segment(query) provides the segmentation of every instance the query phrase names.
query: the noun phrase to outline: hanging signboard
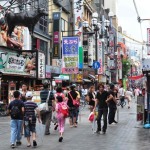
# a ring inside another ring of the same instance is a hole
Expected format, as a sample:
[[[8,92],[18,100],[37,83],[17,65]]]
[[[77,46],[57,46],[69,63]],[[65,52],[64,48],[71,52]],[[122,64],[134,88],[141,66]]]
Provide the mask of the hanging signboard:
[[[77,74],[79,69],[78,68],[78,57],[79,45],[79,41],[78,37],[63,37],[62,42],[62,73],[65,74]]]
[[[26,63],[26,59],[22,56],[19,56],[19,57],[15,54],[9,54],[7,59],[7,63],[5,67],[5,69],[6,71],[23,72],[25,68]]]
[[[26,75],[32,77],[36,77],[36,54],[34,53],[27,52],[21,55],[17,53],[13,52],[13,53],[10,52],[4,53],[0,51],[0,71],[7,74],[11,74]]]
[[[44,53],[40,52],[38,52],[38,78],[43,79],[45,79],[45,57]]]
[[[93,60],[94,58],[93,53],[94,55],[93,50],[93,36],[89,36],[88,41],[88,66],[92,67],[91,66],[93,65]]]

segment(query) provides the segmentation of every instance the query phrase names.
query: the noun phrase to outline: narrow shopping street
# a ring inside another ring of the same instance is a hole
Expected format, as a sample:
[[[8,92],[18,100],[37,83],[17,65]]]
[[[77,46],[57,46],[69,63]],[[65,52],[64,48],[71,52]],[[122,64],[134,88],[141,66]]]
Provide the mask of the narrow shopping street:
[[[84,109],[79,120],[79,124],[78,128],[72,128],[74,129],[69,128],[68,121],[66,123],[66,128],[64,137],[64,141],[61,143],[58,142],[58,132],[53,130],[53,126],[51,129],[51,135],[46,136],[42,136],[42,127],[41,125],[37,127],[38,137],[38,145],[37,149],[42,150],[71,150],[69,149],[76,150],[88,150],[86,149],[99,150],[101,149],[106,150],[149,150],[150,136],[150,130],[148,129],[143,129],[141,124],[140,122],[136,122],[136,105],[133,101],[131,109],[127,109],[126,105],[125,108],[119,108],[119,123],[116,125],[108,125],[108,129],[106,135],[98,134],[93,134],[91,129],[91,125],[88,120],[88,114],[89,114],[87,109]],[[1,116],[0,121],[0,135],[2,142],[0,142],[0,150],[6,150],[10,149],[10,148],[9,140],[10,136],[9,117],[3,118]],[[15,149],[26,149],[26,141],[23,137],[22,141],[23,145]],[[29,148],[27,149],[31,149],[33,148]]]

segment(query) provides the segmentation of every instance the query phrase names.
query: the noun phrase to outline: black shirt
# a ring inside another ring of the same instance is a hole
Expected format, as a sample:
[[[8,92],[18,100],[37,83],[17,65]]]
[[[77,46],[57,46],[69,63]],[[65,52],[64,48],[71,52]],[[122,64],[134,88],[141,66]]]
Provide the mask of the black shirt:
[[[109,101],[109,107],[112,108],[116,108],[116,104],[113,99]],[[115,93],[114,92],[110,90],[109,93],[109,95],[112,95],[115,99]]]
[[[96,96],[95,93],[90,92],[87,94],[89,97],[89,105],[91,106],[95,106],[95,101],[92,99],[96,98]],[[93,96],[94,94],[95,96],[95,97]]]
[[[104,108],[108,108],[108,106],[106,102],[107,99],[109,95],[107,91],[103,91],[103,93],[97,92],[96,98],[98,101],[98,105],[99,109]]]
[[[76,91],[72,91],[68,93],[68,100],[67,105],[70,107],[74,107],[73,102],[73,100],[71,99],[73,98],[74,99],[76,99],[78,94],[77,93]],[[70,93],[72,95],[70,96]],[[71,97],[72,96],[73,97],[71,98]]]
[[[49,93],[49,90],[47,89],[45,89],[40,92],[41,103],[45,103]],[[54,96],[53,92],[50,91],[49,101],[48,102],[48,106],[52,106],[52,100],[54,100]]]
[[[20,100],[14,100],[12,101],[11,101],[8,107],[9,111],[10,109],[10,115],[11,113],[11,108],[12,110],[13,106],[17,106],[19,110],[20,114],[21,115],[19,115],[14,118],[11,114],[11,119],[22,120],[23,120],[22,106],[23,107],[24,107],[24,103]]]

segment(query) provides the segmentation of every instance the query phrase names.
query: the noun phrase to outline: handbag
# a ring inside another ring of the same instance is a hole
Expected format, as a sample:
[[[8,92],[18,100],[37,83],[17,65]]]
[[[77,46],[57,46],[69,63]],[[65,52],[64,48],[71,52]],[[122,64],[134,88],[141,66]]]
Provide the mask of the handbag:
[[[73,104],[75,107],[79,107],[80,105],[79,100],[78,102],[75,98],[74,100],[72,96],[70,93],[68,93],[70,96],[73,102]]]
[[[45,103],[42,103],[38,105],[39,110],[42,111],[46,111],[44,112],[49,111],[48,103],[50,94],[50,90],[49,92]]]

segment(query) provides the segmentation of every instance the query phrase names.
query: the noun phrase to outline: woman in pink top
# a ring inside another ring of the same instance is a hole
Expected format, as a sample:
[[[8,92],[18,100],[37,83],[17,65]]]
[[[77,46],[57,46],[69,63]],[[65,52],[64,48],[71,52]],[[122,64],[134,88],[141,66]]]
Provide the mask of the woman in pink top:
[[[57,87],[56,90],[56,92],[54,96],[55,100],[56,103],[56,98],[57,96],[61,96],[63,99],[64,102],[65,100],[65,96],[62,92],[62,88],[61,87]],[[57,120],[53,119],[55,120],[54,125],[55,125],[54,130],[57,130],[58,127]],[[55,108],[55,103],[54,106]]]
[[[55,106],[56,113],[56,117],[58,122],[59,134],[60,132],[59,142],[62,142],[63,138],[64,129],[65,125],[65,118],[63,114],[61,112],[62,105],[66,102],[63,102],[63,100],[62,96],[57,96],[56,99],[56,108]]]

